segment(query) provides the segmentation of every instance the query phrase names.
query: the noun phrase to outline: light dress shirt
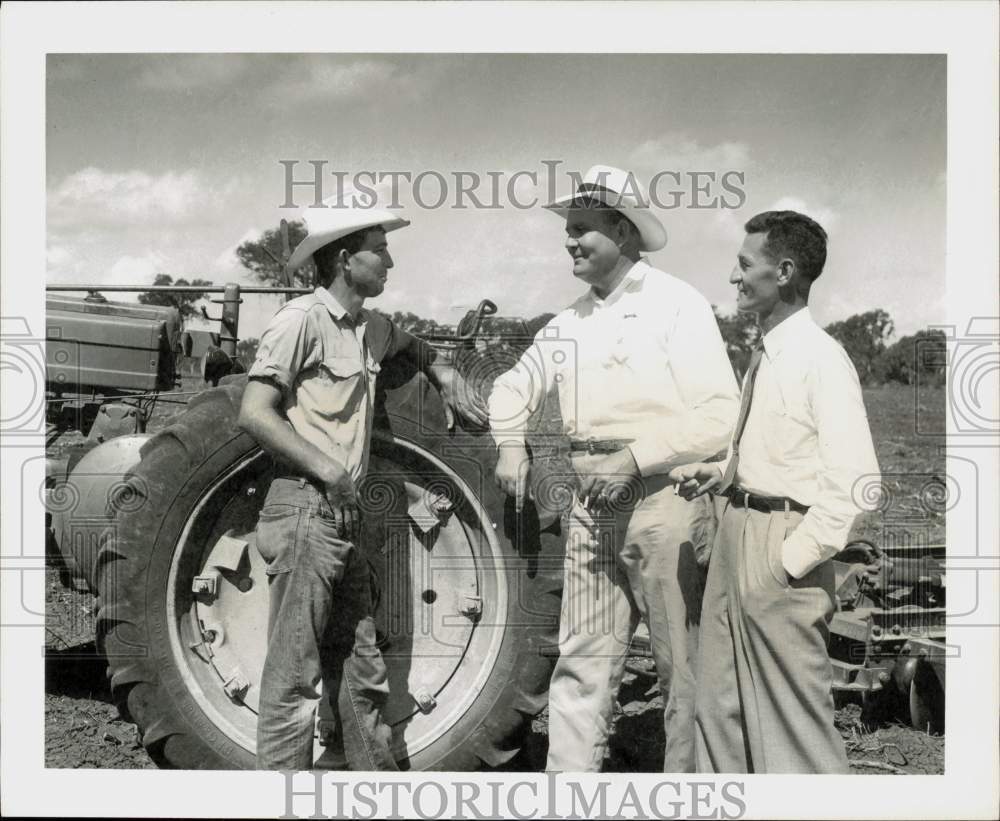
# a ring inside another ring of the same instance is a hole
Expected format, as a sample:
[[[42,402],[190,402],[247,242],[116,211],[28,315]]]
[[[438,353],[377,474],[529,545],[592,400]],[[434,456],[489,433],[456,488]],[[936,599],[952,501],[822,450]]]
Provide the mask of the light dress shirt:
[[[282,408],[294,431],[345,467],[356,484],[364,477],[368,465],[376,380],[382,360],[399,352],[412,341],[412,337],[379,314],[361,308],[355,320],[326,288],[318,287],[313,292],[293,299],[279,309],[262,336],[248,377],[269,379],[282,389]]]
[[[666,473],[675,466],[707,458],[726,448],[739,408],[738,387],[710,303],[690,285],[639,260],[631,267],[617,287],[602,300],[592,289],[552,319],[538,334],[515,367],[496,379],[489,401],[491,428],[496,443],[523,442],[528,417],[536,411],[550,389],[557,385],[564,432],[573,439],[633,439],[630,449],[643,476]]]
[[[785,540],[782,551],[783,565],[790,576],[798,578],[843,548],[857,514],[877,507],[880,475],[856,369],[842,347],[813,320],[807,307],[791,315],[763,336],[763,354],[754,384],[747,420],[740,440],[735,485],[760,495],[788,497],[810,508],[798,526]]]

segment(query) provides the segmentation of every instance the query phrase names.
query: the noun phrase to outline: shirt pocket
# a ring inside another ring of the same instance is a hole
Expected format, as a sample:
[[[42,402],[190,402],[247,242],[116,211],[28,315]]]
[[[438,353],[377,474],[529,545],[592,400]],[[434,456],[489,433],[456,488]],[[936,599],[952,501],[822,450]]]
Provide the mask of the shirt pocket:
[[[649,356],[649,352],[654,349],[656,342],[650,333],[642,326],[640,317],[632,312],[627,318],[619,320],[617,325],[608,336],[609,345],[603,364],[605,368],[611,368],[620,367],[634,369],[643,359]]]
[[[332,355],[324,358],[323,363],[323,367],[334,379],[345,380],[356,378],[360,375],[363,369],[363,365],[359,356],[354,356]]]

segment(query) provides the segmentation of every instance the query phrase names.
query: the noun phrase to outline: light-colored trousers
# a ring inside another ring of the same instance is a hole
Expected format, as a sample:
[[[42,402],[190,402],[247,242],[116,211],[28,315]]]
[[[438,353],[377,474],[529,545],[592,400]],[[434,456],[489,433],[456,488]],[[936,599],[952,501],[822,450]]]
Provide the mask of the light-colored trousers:
[[[705,572],[696,564],[696,554],[711,544],[715,527],[715,509],[708,498],[687,502],[675,494],[663,476],[645,482],[646,497],[632,510],[622,510],[601,520],[595,537],[571,514],[564,520],[567,537],[560,629],[560,653],[549,688],[548,771],[600,771],[605,756],[617,692],[622,679],[629,643],[641,617],[647,622],[664,704],[665,751],[664,772],[694,772],[694,665]],[[573,459],[574,468],[581,474],[597,458],[585,455]]]
[[[844,744],[834,725],[831,664],[827,655],[828,627],[834,611],[834,571],[831,561],[825,561],[800,579],[789,579],[780,558],[783,539],[802,521],[802,515],[794,512],[767,513],[727,505],[722,515],[710,565],[704,599],[697,670],[697,761],[699,773],[847,773],[848,769]]]

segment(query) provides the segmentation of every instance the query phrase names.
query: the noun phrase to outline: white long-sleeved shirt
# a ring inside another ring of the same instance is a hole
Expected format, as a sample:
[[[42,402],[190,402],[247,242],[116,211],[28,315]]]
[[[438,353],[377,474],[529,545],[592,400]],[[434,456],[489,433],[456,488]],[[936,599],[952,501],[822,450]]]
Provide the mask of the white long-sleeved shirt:
[[[726,448],[739,408],[738,387],[710,303],[693,287],[639,260],[604,300],[590,290],[546,324],[514,368],[497,378],[489,402],[491,426],[496,443],[523,442],[525,425],[553,385],[557,385],[564,432],[573,439],[633,439],[629,447],[643,476],[665,473],[678,465],[707,458]]]
[[[786,538],[782,552],[783,563],[788,573],[797,579],[844,547],[856,515],[877,506],[880,474],[856,370],[843,348],[814,322],[807,307],[785,319],[763,337],[764,351],[756,378],[746,423],[740,442],[735,484],[760,495],[789,497],[810,508],[797,528]]]

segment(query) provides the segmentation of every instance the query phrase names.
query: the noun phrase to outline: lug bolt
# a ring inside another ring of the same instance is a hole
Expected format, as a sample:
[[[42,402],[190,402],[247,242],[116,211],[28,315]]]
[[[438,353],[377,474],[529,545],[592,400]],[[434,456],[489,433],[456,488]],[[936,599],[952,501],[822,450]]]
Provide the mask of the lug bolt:
[[[464,596],[464,601],[460,609],[462,614],[469,617],[478,617],[482,612],[482,600],[480,596]]]
[[[418,707],[422,713],[426,714],[432,711],[437,705],[436,699],[424,688],[420,688],[414,692],[412,696]]]
[[[192,586],[192,592],[196,595],[203,595],[214,596],[216,593],[216,579],[212,576],[196,576],[193,581]]]
[[[235,700],[242,700],[249,688],[249,682],[240,674],[236,672],[224,685],[224,690],[229,697]]]

